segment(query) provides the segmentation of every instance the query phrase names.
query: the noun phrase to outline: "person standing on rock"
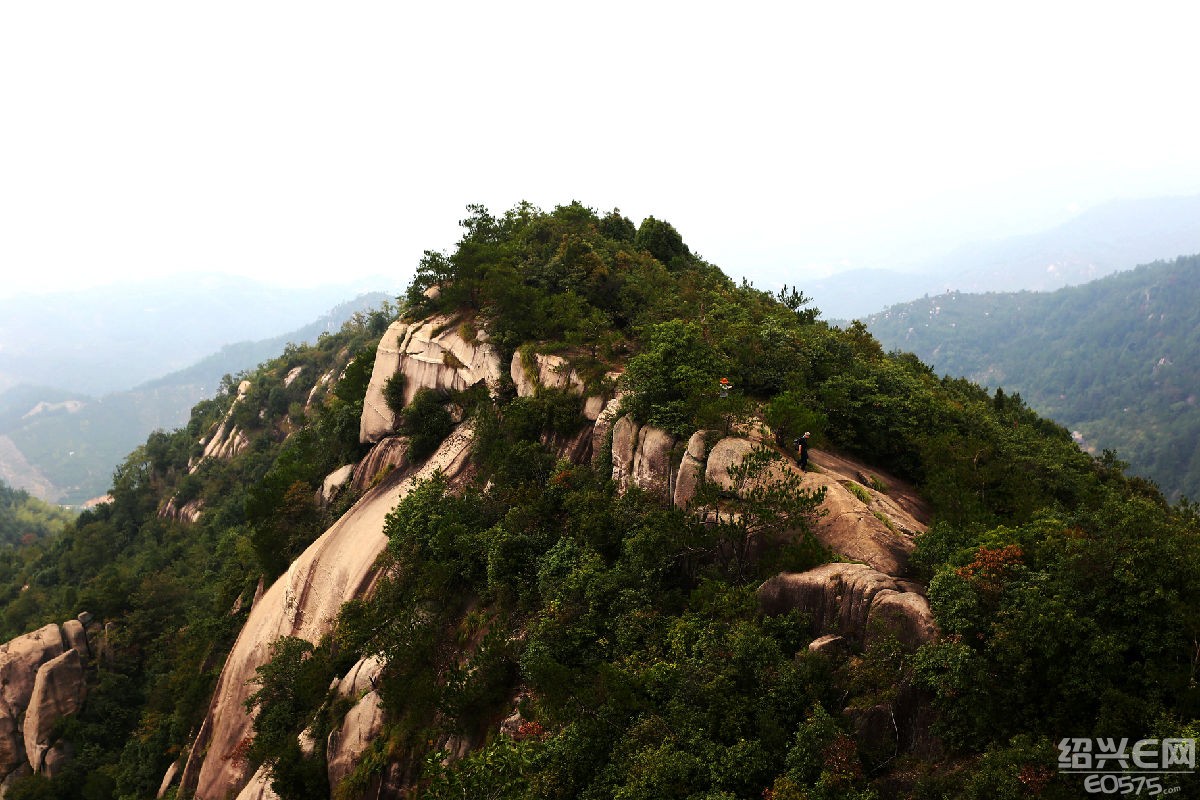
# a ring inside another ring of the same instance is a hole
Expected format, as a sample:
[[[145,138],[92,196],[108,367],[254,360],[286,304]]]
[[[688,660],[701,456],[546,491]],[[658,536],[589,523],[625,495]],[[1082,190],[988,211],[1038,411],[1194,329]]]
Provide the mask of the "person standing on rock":
[[[799,450],[799,465],[802,471],[806,471],[809,457],[809,446],[810,432],[806,431],[803,436],[796,440]]]

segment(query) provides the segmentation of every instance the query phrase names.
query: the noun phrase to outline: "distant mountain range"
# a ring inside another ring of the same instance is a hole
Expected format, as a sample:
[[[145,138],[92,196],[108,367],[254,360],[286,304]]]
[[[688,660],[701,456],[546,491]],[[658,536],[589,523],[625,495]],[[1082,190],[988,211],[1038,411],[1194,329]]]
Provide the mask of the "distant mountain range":
[[[191,365],[228,344],[269,338],[302,327],[349,298],[385,287],[343,281],[313,288],[280,287],[234,276],[208,274],[168,277],[133,283],[119,283],[97,288],[0,299],[0,391],[21,384],[57,387],[94,396],[121,391]]]
[[[1136,265],[1200,251],[1200,195],[1194,196],[1113,201],[1096,207],[1052,229],[1039,233],[962,247],[940,257],[897,268],[877,268],[848,271],[803,286],[825,318],[834,320],[861,318],[893,303],[951,291],[979,293],[1029,290],[1046,291],[1081,284]]]
[[[1154,479],[1168,496],[1200,498],[1200,282],[1200,255],[1139,267],[1080,286],[1044,293],[943,294],[891,307],[863,320],[886,348],[913,352],[940,374],[966,377],[989,387],[1019,394],[1030,406],[1075,431],[1079,442],[1090,450],[1113,449],[1137,473]]]
[[[316,320],[281,335],[226,345],[180,370],[141,383],[134,388],[93,397],[77,390],[22,384],[0,392],[0,480],[45,500],[70,505],[80,504],[107,491],[114,468],[155,429],[170,430],[186,424],[191,409],[198,401],[214,396],[224,374],[236,375],[278,355],[288,343],[313,343],[323,331],[335,332],[355,314],[378,308],[392,297],[385,293],[367,293],[335,307]],[[99,346],[93,358],[99,367],[111,363]],[[63,380],[70,383],[74,377],[67,367],[59,367]],[[277,312],[276,319],[296,314]],[[143,349],[151,351],[158,349],[150,342]],[[182,334],[171,339],[186,338],[185,327]]]

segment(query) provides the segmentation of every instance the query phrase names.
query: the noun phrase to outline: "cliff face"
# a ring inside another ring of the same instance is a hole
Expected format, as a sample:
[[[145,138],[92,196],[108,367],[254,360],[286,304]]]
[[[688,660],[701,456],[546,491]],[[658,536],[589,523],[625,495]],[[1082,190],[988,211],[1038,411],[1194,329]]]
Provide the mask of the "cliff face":
[[[383,399],[384,386],[396,374],[404,375],[406,401],[422,388],[459,389],[482,383],[495,390],[502,369],[484,333],[468,342],[453,319],[438,317],[418,323],[391,325],[380,346],[362,414],[361,440],[376,443],[373,452],[353,469],[352,487],[374,486],[334,525],[312,544],[255,604],[229,656],[181,777],[182,793],[204,799],[271,796],[265,772],[249,775],[244,764],[229,756],[252,734],[252,722],[243,709],[257,668],[269,659],[271,644],[281,636],[299,636],[315,642],[330,629],[343,603],[369,591],[376,577],[374,563],[385,545],[384,518],[417,482],[440,470],[452,480],[465,480],[472,435],[470,424],[461,424],[429,460],[414,471],[405,454],[404,440],[394,436],[395,419]],[[618,414],[619,401],[600,395],[586,398],[584,415],[590,423],[569,442],[547,442],[568,458],[594,461],[611,436],[612,477],[624,490],[635,485],[681,508],[692,507],[697,487],[704,477],[718,484],[729,479],[726,471],[758,446],[771,446],[770,431],[754,429],[723,438],[702,430],[682,441],[664,431]],[[925,529],[924,509],[902,483],[884,475],[887,494],[872,488],[862,466],[814,451],[812,459],[821,471],[804,473],[787,459],[775,468],[799,473],[805,489],[825,489],[824,505],[816,521],[816,536],[838,553],[864,562],[873,582],[898,595],[913,537]],[[369,676],[379,664],[358,667],[342,680],[356,705],[328,743],[330,781],[343,777],[382,719]],[[829,596],[842,597],[834,583],[844,576],[806,574],[801,578],[780,578],[786,584],[810,587],[783,592],[791,606],[820,612],[816,633],[828,628],[861,639],[858,629],[839,620],[867,618],[879,593],[845,613],[831,609]],[[554,356],[516,354],[507,371],[521,397],[550,386],[583,395],[585,386],[565,359]],[[909,627],[925,635],[918,621]]]

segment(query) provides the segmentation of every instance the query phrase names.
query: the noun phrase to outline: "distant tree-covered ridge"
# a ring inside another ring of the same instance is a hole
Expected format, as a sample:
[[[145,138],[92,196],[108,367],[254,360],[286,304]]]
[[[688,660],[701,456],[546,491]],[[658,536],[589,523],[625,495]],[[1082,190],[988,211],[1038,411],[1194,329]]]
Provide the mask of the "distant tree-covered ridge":
[[[1135,472],[1155,480],[1170,497],[1200,497],[1200,338],[1200,255],[1146,265],[1087,284],[1050,293],[972,294],[953,293],[897,305],[867,319],[867,326],[886,348],[911,351],[942,374],[961,376],[1002,391],[998,403],[1015,393],[1036,410],[1081,433],[1083,443],[1095,452],[1112,448]]]
[[[1200,635],[1200,534],[1194,506],[1169,504],[1154,487],[1079,449],[1064,428],[1035,414],[1020,397],[1000,396],[964,379],[941,377],[912,354],[888,353],[862,324],[840,330],[824,323],[796,289],[774,294],[728,279],[663,219],[632,220],[572,203],[546,212],[524,204],[500,215],[471,206],[454,250],[425,255],[400,314],[414,322],[429,317],[467,340],[485,331],[502,358],[552,352],[568,358],[590,390],[625,389],[622,412],[672,432],[724,431],[766,420],[785,441],[810,429],[817,447],[856,455],[915,484],[934,510],[933,526],[919,538],[909,577],[924,585],[942,637],[912,652],[888,637],[839,657],[810,651],[812,619],[795,611],[768,616],[755,596],[760,580],[784,570],[804,570],[836,557],[806,534],[815,496],[788,482],[757,484],[781,455],[766,441],[741,478],[765,491],[726,499],[739,513],[713,525],[613,479],[611,458],[573,464],[550,444],[583,428],[582,396],[544,389],[522,398],[503,369],[494,391],[423,392],[398,415],[398,433],[428,452],[460,418],[473,429],[469,469],[417,483],[387,517],[376,588],[344,606],[331,632],[318,641],[281,637],[258,674],[246,712],[256,714],[252,735],[210,758],[268,772],[279,797],[357,800],[397,774],[418,798],[833,800],[1083,797],[1082,781],[1055,773],[1059,737],[1194,737],[1200,733],[1195,647]],[[54,775],[14,775],[7,797],[82,800],[154,797],[168,768],[209,747],[198,735],[224,661],[256,596],[370,487],[324,493],[326,476],[342,465],[370,463],[358,432],[365,396],[392,314],[380,309],[223,381],[220,393],[196,406],[186,427],[154,433],[115,470],[110,502],[86,513],[0,574],[0,637],[9,638],[87,610],[105,627],[106,657],[89,665],[87,704],[55,730],[75,749]],[[383,726],[338,785],[330,786],[325,751],[353,701],[330,690],[331,683],[368,656],[387,662],[371,683]],[[927,748],[902,744],[895,718],[914,702],[927,711]],[[753,556],[736,545],[767,527],[772,533]],[[396,486],[401,476],[384,470],[367,478]]]
[[[28,546],[40,540],[57,535],[77,517],[74,513],[31,497],[27,492],[13,489],[0,481],[0,546]]]

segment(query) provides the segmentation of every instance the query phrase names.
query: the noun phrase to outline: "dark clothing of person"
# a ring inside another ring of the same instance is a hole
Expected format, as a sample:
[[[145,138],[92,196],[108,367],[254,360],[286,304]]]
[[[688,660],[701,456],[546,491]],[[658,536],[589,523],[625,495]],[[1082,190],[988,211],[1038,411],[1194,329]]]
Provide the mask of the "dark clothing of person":
[[[809,455],[809,442],[808,438],[801,438],[799,441],[799,464],[801,469],[806,471]]]

